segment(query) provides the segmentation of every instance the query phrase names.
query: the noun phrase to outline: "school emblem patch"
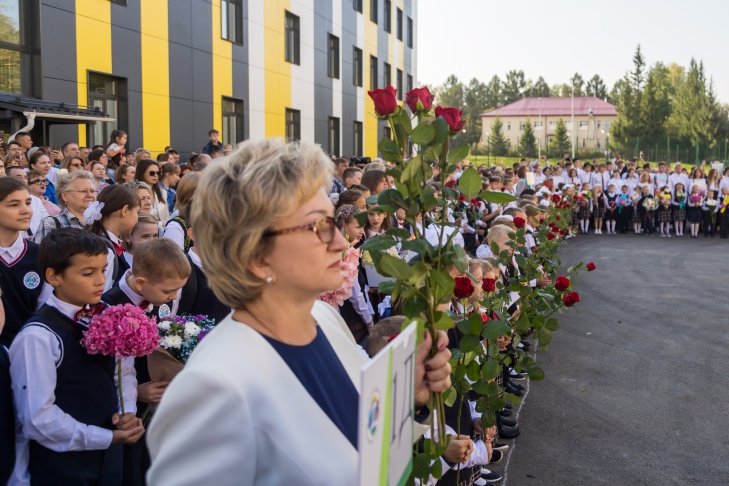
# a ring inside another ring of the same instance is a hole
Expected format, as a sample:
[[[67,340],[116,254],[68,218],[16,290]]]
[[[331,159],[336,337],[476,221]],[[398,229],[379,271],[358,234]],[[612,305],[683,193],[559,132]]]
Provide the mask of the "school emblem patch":
[[[29,289],[35,289],[40,285],[41,281],[40,276],[35,272],[29,272],[23,277],[24,286]]]
[[[158,315],[160,318],[164,318],[170,315],[171,311],[170,307],[166,304],[160,306],[159,310]]]

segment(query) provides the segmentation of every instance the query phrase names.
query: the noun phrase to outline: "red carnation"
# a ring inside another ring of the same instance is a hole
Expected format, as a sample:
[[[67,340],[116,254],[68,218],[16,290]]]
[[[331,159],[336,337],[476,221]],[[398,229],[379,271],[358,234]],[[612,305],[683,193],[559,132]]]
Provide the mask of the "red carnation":
[[[478,206],[479,204],[479,200],[475,198],[473,198],[472,197],[471,202],[474,206]]]
[[[552,201],[555,203],[559,203],[561,199],[559,194],[553,194],[552,197]]]
[[[461,201],[465,201],[466,198],[465,197],[463,194],[460,194],[458,200]]]
[[[566,231],[564,230],[559,230],[559,234],[562,236],[565,236],[566,235]]]
[[[548,240],[552,240],[556,238],[555,234],[554,234],[551,232],[547,234],[547,238]]]
[[[436,118],[441,117],[448,123],[451,133],[455,133],[461,131],[465,125],[466,121],[461,119],[462,114],[462,110],[456,108],[450,107],[445,108],[438,106],[435,110],[435,114]]]
[[[367,92],[374,102],[376,114],[381,118],[385,118],[394,113],[397,109],[398,105],[396,97],[396,91],[394,87],[389,86],[384,89],[378,89]]]
[[[586,265],[586,269],[590,272],[594,271],[596,269],[596,265],[592,262],[590,262]]]
[[[491,278],[484,278],[482,282],[482,289],[487,292],[491,292],[495,290],[496,288],[496,280]]]
[[[406,94],[406,102],[412,113],[429,111],[432,107],[432,103],[434,98],[427,87],[415,88]]]
[[[539,222],[540,224],[544,224],[545,223],[545,219],[541,218],[540,217]]]
[[[571,283],[569,279],[563,276],[559,276],[561,277],[558,277],[554,285],[557,290],[559,291],[563,291],[567,290],[570,286]]]
[[[456,181],[452,180],[448,182],[447,181],[446,186],[447,188],[451,188],[455,187],[456,183]]]
[[[558,213],[555,217],[556,221],[560,221],[561,217]]]
[[[580,302],[579,294],[576,292],[571,292],[563,296],[563,302],[566,308],[567,307],[571,307],[575,304]]]
[[[524,228],[526,224],[526,220],[522,218],[518,217],[513,218],[513,222],[516,228]]]
[[[475,289],[472,283],[470,278],[466,276],[462,276],[460,277],[456,277],[455,282],[454,294],[456,298],[463,299],[470,297],[473,293]]]
[[[532,246],[531,249],[531,250],[534,254],[538,254],[538,248],[536,246]]]

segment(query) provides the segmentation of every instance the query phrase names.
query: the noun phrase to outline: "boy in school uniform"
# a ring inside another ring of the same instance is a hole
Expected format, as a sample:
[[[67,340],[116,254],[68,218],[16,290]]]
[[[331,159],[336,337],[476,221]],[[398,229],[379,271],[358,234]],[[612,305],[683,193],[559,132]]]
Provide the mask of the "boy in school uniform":
[[[16,337],[10,349],[10,371],[15,404],[23,435],[29,440],[27,453],[18,456],[27,462],[26,477],[32,485],[56,485],[63,484],[86,485],[121,485],[122,444],[133,444],[143,436],[144,428],[140,420],[135,417],[136,381],[132,358],[123,359],[121,378],[126,412],[122,417],[118,412],[120,407],[115,357],[88,354],[80,342],[92,316],[102,311],[104,307],[100,302],[105,280],[107,247],[101,238],[83,230],[61,227],[44,238],[39,248],[39,263],[46,280],[55,290],[46,302],[28,321]]]
[[[132,267],[117,284],[102,295],[103,302],[110,305],[130,304],[141,307],[149,316],[157,319],[177,314],[178,295],[190,276],[191,268],[186,256],[174,241],[167,239],[153,239],[141,244],[135,250]],[[134,365],[138,383],[138,400],[136,404],[137,415],[142,416],[151,405],[155,407],[160,401],[168,382],[152,382],[147,365],[147,356],[135,358]],[[124,486],[145,484],[144,479],[146,472],[150,465],[149,455],[144,441],[139,442],[124,448],[124,461],[123,482]]]

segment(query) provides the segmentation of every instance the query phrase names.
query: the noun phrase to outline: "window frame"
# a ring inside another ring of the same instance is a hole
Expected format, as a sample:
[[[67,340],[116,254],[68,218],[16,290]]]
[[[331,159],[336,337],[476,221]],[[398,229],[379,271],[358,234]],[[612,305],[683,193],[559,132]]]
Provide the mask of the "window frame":
[[[403,92],[404,88],[403,83],[404,82],[403,77],[403,72],[399,67],[396,71],[396,80],[397,98],[399,101],[403,101]]]
[[[370,55],[370,90],[373,91],[378,89],[379,80],[378,63],[378,57]]]
[[[361,13],[363,13],[363,0],[353,0],[353,8],[356,12]]]
[[[301,141],[301,112],[302,111],[290,108],[285,108],[285,132],[286,142]]]
[[[398,7],[397,9],[396,28],[397,39],[400,41],[403,41],[403,18],[404,14],[402,10]]]
[[[384,85],[385,87],[393,85],[392,84],[392,67],[389,63],[385,62],[384,64],[383,62],[384,72],[383,74],[384,78]]]
[[[363,59],[364,55],[363,50],[357,47],[358,46],[353,46],[353,84],[358,87],[363,87]]]
[[[109,114],[108,103],[113,102],[115,106],[114,118],[117,120],[115,124],[96,122],[90,123],[86,142],[88,146],[99,145],[106,145],[109,141],[111,133],[116,126],[126,126],[128,123],[128,106],[127,79],[100,72],[94,71],[87,71],[87,75],[86,79],[87,85],[87,109],[93,109],[95,100],[100,100],[104,106],[101,111],[105,114]],[[94,92],[90,91],[92,84],[92,78],[96,78],[104,81],[113,83],[114,89],[114,94]],[[101,128],[101,140],[97,140],[96,131],[96,127]]]
[[[377,0],[370,0],[370,19],[373,23],[378,24],[378,13],[379,1]]]
[[[337,157],[341,156],[341,122],[340,118],[330,116],[328,119],[328,147],[330,155],[336,155]]]
[[[328,77],[335,79],[340,79],[340,38],[330,33],[329,32],[328,39],[328,60],[327,58]],[[333,47],[333,41],[336,41],[336,47]]]
[[[222,130],[221,137],[222,143],[228,143],[234,147],[239,142],[245,140],[245,114],[244,110],[245,104],[244,100],[223,96],[221,99],[221,106]],[[224,136],[226,131],[226,117],[231,117],[231,116],[235,118],[235,132],[234,140],[230,141],[230,135],[228,135],[228,139]],[[235,107],[234,111],[225,111],[225,101],[234,103]]]
[[[364,143],[363,136],[364,135],[363,128],[363,122],[354,120],[353,125],[353,148],[354,156],[359,157],[363,156],[364,147]]]
[[[392,27],[392,0],[384,0],[384,18],[383,25],[385,32],[391,33]]]
[[[284,24],[285,22],[285,61],[295,65],[300,65],[300,17],[285,9]],[[292,23],[292,27],[289,26],[289,19]],[[290,46],[289,41],[293,42],[293,46]]]
[[[243,45],[243,0],[221,0],[221,38],[237,45]],[[234,5],[236,14],[234,21],[234,35],[232,39],[229,32],[226,33],[230,24],[229,13],[229,6],[230,4]]]
[[[414,79],[412,75],[411,74],[407,74],[406,83],[406,91],[409,92],[413,90],[414,88]]]
[[[30,95],[33,89],[33,65],[31,61],[32,54],[31,50],[31,35],[32,23],[29,0],[20,0],[18,3],[19,8],[18,13],[18,42],[16,43],[0,40],[0,50],[5,50],[18,55],[19,63],[19,80],[20,92],[7,91],[11,93],[21,95]]]
[[[414,40],[414,23],[412,17],[407,17],[407,26],[408,30],[407,35],[407,47],[412,48],[413,48]]]

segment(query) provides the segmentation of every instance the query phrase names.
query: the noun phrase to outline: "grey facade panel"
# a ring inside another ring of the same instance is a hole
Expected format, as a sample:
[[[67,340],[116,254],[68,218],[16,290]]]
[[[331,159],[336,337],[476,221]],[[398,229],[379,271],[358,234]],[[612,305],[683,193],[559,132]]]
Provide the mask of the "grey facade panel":
[[[121,27],[137,32],[137,36],[141,30],[140,17],[141,7],[140,0],[131,0],[133,1],[128,1],[126,6],[118,5],[120,4],[111,3],[111,21],[113,25]]]
[[[191,16],[188,16],[189,28],[192,33],[192,47],[208,53],[212,53],[212,35],[211,31],[212,19],[212,7],[209,0],[192,0],[192,11]]]
[[[192,51],[192,65],[187,71],[188,75],[192,76],[193,91],[191,98],[194,101],[212,103],[213,84],[212,73],[212,56],[208,53],[194,49]],[[212,114],[208,122],[209,124],[212,120]]]
[[[193,128],[193,103],[190,99],[170,98],[170,134],[171,138],[170,143],[174,148],[181,152],[182,160],[186,160],[189,154],[189,150],[199,152],[203,147],[191,147],[191,141],[194,140],[195,134]]]
[[[168,35],[170,43],[180,44],[186,46],[192,46],[193,24],[193,9],[192,4],[193,0],[174,0],[174,9],[171,4],[168,10],[168,17],[169,21],[168,28]]]
[[[142,89],[141,70],[141,38],[139,32],[125,28],[112,25],[112,72],[114,76],[126,79],[128,92],[127,113],[119,115],[119,122],[115,125],[128,133],[128,147],[134,147],[143,146],[143,128],[142,101],[141,93]],[[112,15],[112,23],[115,19]]]
[[[244,118],[243,136],[246,141],[249,137],[249,104],[250,100],[249,87],[249,55],[248,48],[249,44],[248,35],[248,2],[243,2],[243,45],[233,44],[232,49],[233,67],[232,65],[233,81],[233,97],[243,100],[244,112],[243,116]]]
[[[354,84],[354,72],[353,59],[355,46],[362,48],[364,46],[357,46],[357,16],[362,15],[352,8],[351,2],[344,1],[342,8],[342,37],[340,41],[340,51],[342,59],[340,76],[342,80],[342,105],[341,136],[342,144],[340,152],[347,157],[355,155],[354,140],[354,122],[363,120],[357,120],[357,88]]]
[[[75,12],[75,0],[42,0],[40,4],[44,7],[47,6],[60,9],[65,10],[69,12]],[[45,18],[43,18],[43,22],[46,22]]]
[[[314,75],[315,85],[314,89],[315,123],[315,143],[319,144],[328,152],[332,152],[332,147],[329,147],[328,138],[328,120],[333,111],[333,81],[328,74],[328,62],[329,36],[332,29],[332,5],[330,0],[314,0]],[[340,40],[340,52],[341,50],[341,38]]]
[[[413,76],[413,87],[417,87],[415,76],[413,71],[412,56],[412,48],[408,47],[407,40],[410,34],[408,30],[408,23],[407,19],[409,18],[413,19],[413,25],[415,21],[413,17],[412,2],[411,0],[405,0],[404,7],[405,7],[404,14],[404,58],[404,85],[407,90],[407,75]],[[415,36],[413,35],[413,41]]]
[[[170,97],[175,98],[192,99],[193,93],[193,77],[192,48],[178,44],[170,43],[169,48],[169,68],[170,90]]]
[[[194,140],[194,152],[201,152],[203,148],[208,141],[207,133],[213,127],[212,123],[213,119],[213,107],[211,103],[193,101],[192,104],[192,135],[186,144],[189,144],[189,140]]]
[[[41,8],[42,25],[43,33],[41,37],[41,65],[43,80],[42,86],[44,98],[51,101],[62,101],[72,103],[78,103],[77,96],[77,91],[75,87],[70,98],[59,99],[51,96],[53,88],[49,86],[50,92],[46,92],[47,86],[57,80],[69,81],[75,83],[77,79],[76,52],[76,40],[75,35],[68,35],[74,32],[76,27],[74,11],[48,6],[44,3]],[[80,100],[84,105],[87,100]],[[50,25],[55,28],[45,28]]]

